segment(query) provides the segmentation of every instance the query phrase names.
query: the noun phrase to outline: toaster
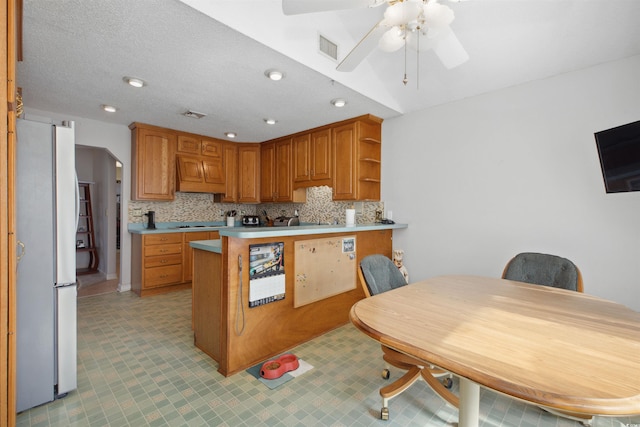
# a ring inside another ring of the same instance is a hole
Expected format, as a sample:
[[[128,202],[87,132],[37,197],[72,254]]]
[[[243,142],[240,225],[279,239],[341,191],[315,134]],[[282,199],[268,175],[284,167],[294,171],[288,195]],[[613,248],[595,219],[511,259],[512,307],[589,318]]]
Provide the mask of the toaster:
[[[244,215],[242,218],[242,225],[245,226],[259,226],[260,224],[260,219],[258,215]]]

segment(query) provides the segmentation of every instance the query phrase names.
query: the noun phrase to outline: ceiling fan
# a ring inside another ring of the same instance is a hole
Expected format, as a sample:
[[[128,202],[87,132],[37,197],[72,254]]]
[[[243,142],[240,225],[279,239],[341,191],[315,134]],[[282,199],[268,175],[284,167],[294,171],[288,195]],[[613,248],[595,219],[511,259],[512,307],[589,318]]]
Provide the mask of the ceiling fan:
[[[454,18],[454,13],[448,6],[440,4],[437,0],[282,0],[282,7],[285,15],[292,15],[328,11],[387,5],[384,16],[357,44],[344,58],[337,67],[338,71],[353,71],[377,46],[383,51],[392,52],[405,47],[405,56],[408,47],[420,52],[432,49],[447,69],[457,67],[468,60],[469,56],[449,26]],[[406,85],[406,71],[404,81]],[[449,0],[455,2],[461,0]]]

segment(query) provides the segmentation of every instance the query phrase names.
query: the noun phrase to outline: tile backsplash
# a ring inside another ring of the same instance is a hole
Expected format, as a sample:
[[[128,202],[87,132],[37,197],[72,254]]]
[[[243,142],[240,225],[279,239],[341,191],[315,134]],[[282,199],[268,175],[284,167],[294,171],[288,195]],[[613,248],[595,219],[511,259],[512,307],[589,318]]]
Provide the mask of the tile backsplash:
[[[337,202],[332,200],[332,189],[326,185],[321,187],[311,187],[307,189],[307,203],[278,203],[242,204],[214,203],[212,194],[176,192],[174,201],[168,202],[130,201],[128,205],[128,223],[146,223],[146,216],[134,217],[133,213],[135,209],[140,209],[143,213],[149,211],[155,211],[155,222],[200,222],[223,221],[225,217],[224,213],[230,210],[236,210],[238,214],[261,215],[264,209],[271,218],[282,216],[293,216],[297,208],[301,222],[331,224],[335,223],[340,224],[345,224],[345,210],[353,206],[354,202]],[[376,219],[376,210],[384,211],[383,202],[356,202],[362,205],[362,213],[357,212],[356,223],[373,223]]]

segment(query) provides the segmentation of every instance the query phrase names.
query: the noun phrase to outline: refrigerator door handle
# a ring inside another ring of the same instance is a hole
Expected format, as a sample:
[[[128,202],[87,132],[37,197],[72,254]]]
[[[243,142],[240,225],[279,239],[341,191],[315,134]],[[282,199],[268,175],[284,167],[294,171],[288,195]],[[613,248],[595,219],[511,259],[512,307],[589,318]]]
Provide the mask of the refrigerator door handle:
[[[75,173],[74,171],[75,183],[75,193],[76,197],[75,204],[75,216],[76,220],[75,223],[75,227],[76,231],[77,231],[79,223],[80,211],[80,197],[79,184],[77,174],[77,170]]]
[[[25,245],[22,241],[18,240],[17,243],[17,245],[21,248],[20,253],[17,257],[17,262],[19,263],[22,258],[26,253]]]

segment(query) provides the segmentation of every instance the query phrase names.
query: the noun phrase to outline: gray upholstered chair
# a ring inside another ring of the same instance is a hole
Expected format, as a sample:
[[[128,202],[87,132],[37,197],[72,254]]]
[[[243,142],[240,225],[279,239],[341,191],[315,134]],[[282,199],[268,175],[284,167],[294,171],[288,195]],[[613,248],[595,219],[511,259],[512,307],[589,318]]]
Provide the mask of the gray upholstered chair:
[[[568,259],[553,255],[537,253],[520,253],[510,260],[507,264],[503,272],[502,278],[517,281],[583,292],[583,288],[582,277],[580,271],[576,265]]]
[[[407,371],[404,375],[391,384],[380,389],[380,394],[383,400],[383,405],[381,411],[381,419],[385,420],[389,419],[388,401],[404,391],[420,378],[424,379],[436,393],[456,408],[459,406],[459,398],[448,389],[452,386],[451,374],[434,366],[430,366],[419,360],[382,345],[383,355],[383,360],[390,365]],[[383,255],[370,255],[361,260],[358,274],[361,285],[366,296],[370,297],[403,286],[407,284],[403,275],[393,262],[387,257]],[[383,378],[388,379],[390,374],[389,370],[385,369],[382,374]],[[438,377],[445,377],[443,382],[438,381]]]
[[[520,253],[514,257],[508,262],[503,271],[502,278],[526,283],[566,289],[579,292],[583,292],[583,283],[581,273],[577,266],[569,260],[555,255],[536,253]],[[548,408],[542,408],[549,412],[575,420],[579,421],[585,425],[589,425],[592,420],[591,416],[556,410]]]

